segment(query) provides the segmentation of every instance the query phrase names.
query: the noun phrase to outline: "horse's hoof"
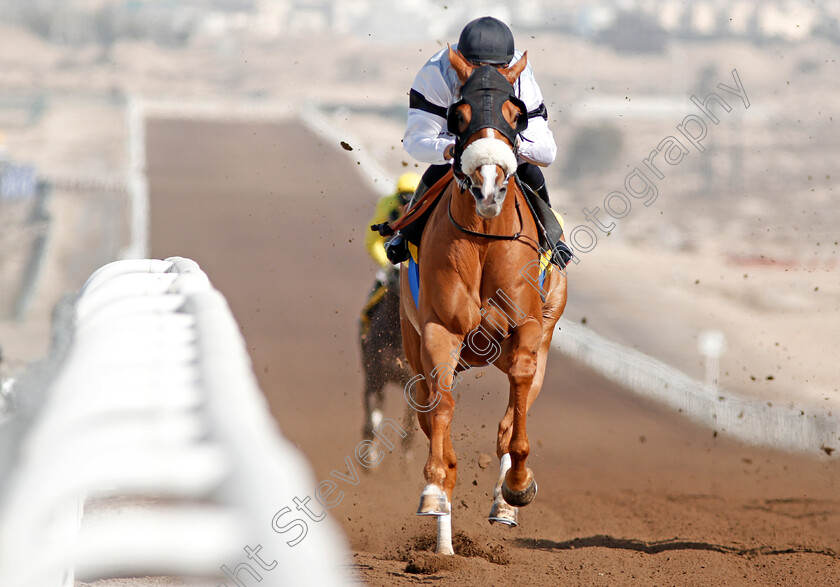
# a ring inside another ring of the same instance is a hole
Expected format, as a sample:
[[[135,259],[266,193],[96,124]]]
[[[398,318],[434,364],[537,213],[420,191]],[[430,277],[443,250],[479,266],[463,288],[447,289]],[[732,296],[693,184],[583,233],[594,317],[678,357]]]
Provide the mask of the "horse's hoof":
[[[521,507],[528,505],[534,498],[537,493],[537,485],[531,468],[526,468],[528,482],[524,490],[516,491],[512,490],[507,486],[507,477],[502,484],[501,491],[504,499],[509,505]]]
[[[444,491],[435,485],[430,484],[425,487],[421,495],[417,515],[436,516],[446,515],[451,513],[449,502]]]
[[[502,499],[496,499],[493,503],[488,518],[490,524],[498,523],[513,527],[518,526],[518,508],[510,505]]]

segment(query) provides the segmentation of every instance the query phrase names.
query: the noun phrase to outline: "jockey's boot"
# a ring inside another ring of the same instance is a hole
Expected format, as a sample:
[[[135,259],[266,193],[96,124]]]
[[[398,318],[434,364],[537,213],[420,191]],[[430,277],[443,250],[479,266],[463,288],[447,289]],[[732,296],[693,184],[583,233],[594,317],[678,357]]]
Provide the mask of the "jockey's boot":
[[[570,260],[573,258],[574,254],[570,247],[561,239],[554,244],[551,257],[550,262],[561,269],[565,268]]]
[[[387,258],[392,264],[397,265],[407,260],[409,256],[408,242],[402,233],[398,231],[384,246]]]
[[[561,214],[552,208],[547,188],[546,183],[544,183],[537,189],[535,191],[540,198],[549,206],[557,219],[559,224],[561,228],[564,228],[564,220]]]
[[[387,223],[371,226],[371,230],[378,230],[382,236],[387,236],[394,233],[394,236],[384,244],[386,256],[392,264],[397,265],[407,260],[409,256],[408,241],[405,234],[401,231],[393,232]],[[421,180],[416,191],[406,206],[406,214],[411,210],[428,188]]]
[[[553,246],[551,262],[561,269],[565,268],[574,255],[573,250],[560,238]],[[541,187],[535,190],[537,194],[549,207],[556,218],[562,230],[564,230],[564,220],[561,214],[551,207],[548,191],[545,182]]]
[[[387,257],[392,264],[396,265],[407,260],[410,254],[406,236],[402,231],[398,231],[394,237],[384,245]],[[406,214],[410,211],[428,190],[430,186],[429,187],[422,178],[413,195],[408,202],[406,206]],[[411,230],[411,225],[405,228]],[[416,227],[412,230],[417,231]]]

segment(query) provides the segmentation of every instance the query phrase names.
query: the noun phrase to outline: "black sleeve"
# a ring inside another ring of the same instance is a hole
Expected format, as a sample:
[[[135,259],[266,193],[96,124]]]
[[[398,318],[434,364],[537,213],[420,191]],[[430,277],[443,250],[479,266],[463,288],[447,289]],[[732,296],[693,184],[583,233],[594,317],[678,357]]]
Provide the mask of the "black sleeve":
[[[409,96],[409,108],[415,108],[427,112],[445,119],[447,115],[447,110],[445,107],[436,105],[427,100],[428,99],[415,89],[411,89]]]
[[[543,101],[538,107],[533,110],[528,112],[528,118],[541,117],[548,121],[548,111]]]

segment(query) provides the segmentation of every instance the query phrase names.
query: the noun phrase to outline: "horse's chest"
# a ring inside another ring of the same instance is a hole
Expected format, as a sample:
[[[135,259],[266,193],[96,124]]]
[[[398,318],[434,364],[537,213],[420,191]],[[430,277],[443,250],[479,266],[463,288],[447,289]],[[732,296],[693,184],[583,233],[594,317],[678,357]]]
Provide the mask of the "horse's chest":
[[[421,290],[425,288],[427,308],[432,314],[428,318],[440,320],[451,332],[465,335],[482,325],[498,339],[506,337],[525,316],[533,313],[533,307],[523,299],[522,282],[514,259],[497,251],[479,250],[473,243],[457,242],[435,260],[435,271],[423,271],[430,265],[422,259],[420,272]],[[423,305],[423,296],[421,292],[421,305]]]

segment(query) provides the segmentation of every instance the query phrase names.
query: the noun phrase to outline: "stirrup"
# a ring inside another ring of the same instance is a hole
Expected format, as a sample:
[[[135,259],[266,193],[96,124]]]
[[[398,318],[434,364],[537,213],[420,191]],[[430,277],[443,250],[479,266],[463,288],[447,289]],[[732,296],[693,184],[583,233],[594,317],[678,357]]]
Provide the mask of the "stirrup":
[[[397,233],[393,238],[384,245],[387,258],[392,264],[396,265],[407,260],[409,256],[409,251],[408,244],[405,238],[401,233]]]

